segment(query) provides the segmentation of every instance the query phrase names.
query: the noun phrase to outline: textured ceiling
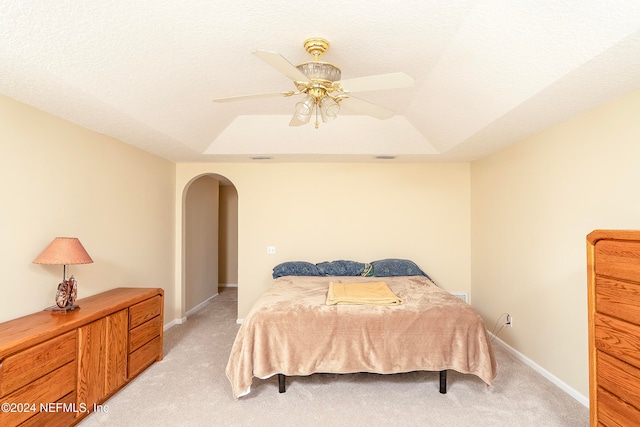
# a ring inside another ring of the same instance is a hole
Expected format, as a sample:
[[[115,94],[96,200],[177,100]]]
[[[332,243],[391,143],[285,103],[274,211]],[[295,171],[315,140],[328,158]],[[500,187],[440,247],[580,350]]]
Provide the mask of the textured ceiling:
[[[274,161],[372,161],[375,155],[397,156],[397,161],[467,161],[480,158],[578,113],[640,87],[640,0],[585,1],[539,0],[409,0],[390,2],[331,0],[292,7],[291,1],[105,0],[98,2],[78,0],[0,0],[0,93],[173,161],[250,161],[251,156],[271,155]],[[355,114],[343,108],[337,120],[325,124],[288,127],[296,99],[276,97],[218,104],[211,99],[245,94],[295,90],[292,82],[250,53],[258,48],[279,53],[295,64],[311,59],[302,46],[308,37],[325,37],[332,45],[322,59],[341,66],[343,79],[402,71],[416,78],[414,88],[360,93],[358,97],[396,110],[396,116],[385,121]]]

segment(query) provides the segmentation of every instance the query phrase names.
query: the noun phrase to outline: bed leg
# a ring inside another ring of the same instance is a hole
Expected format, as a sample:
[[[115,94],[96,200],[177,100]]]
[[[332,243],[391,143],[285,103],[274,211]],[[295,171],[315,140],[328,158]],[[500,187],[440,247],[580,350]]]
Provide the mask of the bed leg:
[[[447,372],[446,370],[442,370],[439,375],[440,381],[440,388],[439,390],[441,394],[446,394],[447,390]]]
[[[283,393],[286,391],[286,387],[285,382],[286,377],[284,374],[280,374],[279,372],[278,377],[279,389],[279,393]]]

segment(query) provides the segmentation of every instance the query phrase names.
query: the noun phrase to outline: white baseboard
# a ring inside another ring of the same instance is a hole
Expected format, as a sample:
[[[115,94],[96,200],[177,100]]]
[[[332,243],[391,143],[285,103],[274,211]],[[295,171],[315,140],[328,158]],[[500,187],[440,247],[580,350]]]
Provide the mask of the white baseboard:
[[[195,313],[200,310],[205,306],[213,299],[217,296],[220,295],[216,292],[215,294],[208,298],[204,301],[191,309],[185,313],[185,317],[187,317]]]
[[[210,302],[210,301],[220,294],[217,293],[216,294],[208,298],[204,301],[188,311],[184,317],[176,319],[164,325],[164,331],[165,331],[172,327],[176,325],[186,323],[188,316],[193,314],[200,310]]]
[[[176,325],[185,323],[187,319],[186,317],[182,317],[184,318],[175,319],[167,324],[164,325],[163,329],[165,332],[172,327]]]
[[[589,399],[546,370],[513,348],[496,336],[491,336],[497,341],[508,351],[521,361],[533,369],[579,402],[586,407],[589,408]]]
[[[233,284],[233,283],[231,284],[219,284],[218,287],[221,288],[238,288],[238,284]]]

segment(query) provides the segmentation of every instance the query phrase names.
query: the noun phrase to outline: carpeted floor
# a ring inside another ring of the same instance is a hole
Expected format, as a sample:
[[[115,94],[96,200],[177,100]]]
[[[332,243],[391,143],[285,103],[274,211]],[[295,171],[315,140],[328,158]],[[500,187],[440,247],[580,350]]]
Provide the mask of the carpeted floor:
[[[489,389],[479,378],[448,371],[448,394],[438,393],[438,373],[420,372],[393,375],[359,374],[318,374],[306,377],[291,377],[287,379],[287,392],[279,395],[276,376],[266,380],[255,380],[250,394],[238,400],[232,397],[230,385],[224,373],[232,342],[239,327],[236,323],[237,307],[237,289],[222,288],[220,294],[184,324],[172,327],[165,333],[164,360],[155,364],[108,401],[101,412],[93,413],[81,423],[81,427],[96,426],[380,426],[386,425],[421,426],[589,426],[588,409],[517,359],[499,344],[494,344],[499,371],[493,387]]]

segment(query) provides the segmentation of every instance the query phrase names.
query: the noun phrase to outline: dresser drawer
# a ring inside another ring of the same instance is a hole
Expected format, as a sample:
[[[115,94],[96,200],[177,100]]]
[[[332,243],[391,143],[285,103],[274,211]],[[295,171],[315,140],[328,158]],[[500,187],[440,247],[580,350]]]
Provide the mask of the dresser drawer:
[[[2,403],[6,405],[23,405],[25,404],[32,405],[28,410],[24,410],[20,412],[8,412],[0,411],[0,426],[13,426],[21,423],[39,412],[41,404],[45,405],[59,400],[68,394],[73,392],[75,388],[76,374],[76,362],[71,362],[40,378],[21,388],[9,395],[2,398]]]
[[[632,406],[624,402],[612,394],[601,388],[599,388],[597,393],[598,399],[598,406],[599,410],[598,419],[598,425],[613,426],[636,426],[640,417],[640,411]]]
[[[162,340],[160,336],[158,336],[145,344],[129,355],[129,378],[132,378],[153,362],[161,357],[162,351]]]
[[[76,401],[76,393],[70,393],[50,406],[47,411],[40,412],[20,425],[20,427],[39,427],[43,426],[50,427],[67,427],[74,424],[78,414],[83,414],[89,411],[90,408],[79,405]]]
[[[146,343],[150,341],[161,334],[163,325],[161,316],[156,316],[150,320],[134,328],[129,331],[129,352],[132,352],[136,350]]]
[[[0,367],[0,396],[6,395],[26,385],[61,366],[75,359],[76,347],[76,339],[75,330],[37,345],[8,357],[1,362]]]
[[[595,333],[595,342],[596,348],[636,367],[640,369],[640,327],[618,319],[597,313],[594,315]]]
[[[162,298],[160,295],[153,297],[134,305],[129,308],[129,329],[132,329],[153,318],[161,314],[162,308]]]
[[[595,309],[597,312],[607,314],[613,317],[623,318],[626,321],[640,325],[640,285],[602,277],[597,277],[595,281]]]
[[[599,350],[596,353],[596,368],[598,379],[598,386],[616,396],[620,399],[637,408],[640,408],[640,389],[637,384],[640,377],[640,369],[634,367],[625,363]]]
[[[640,241],[599,240],[595,246],[595,257],[596,255],[595,270],[596,274],[640,283]]]

